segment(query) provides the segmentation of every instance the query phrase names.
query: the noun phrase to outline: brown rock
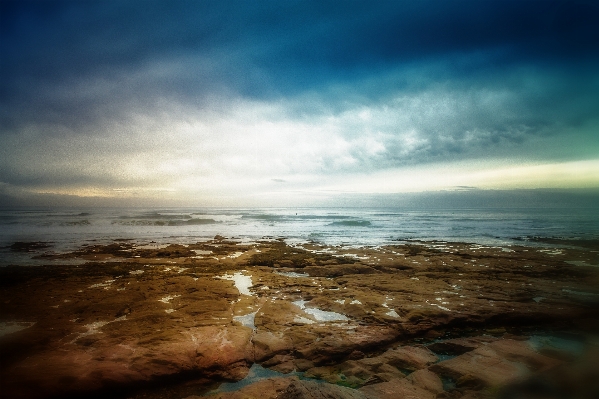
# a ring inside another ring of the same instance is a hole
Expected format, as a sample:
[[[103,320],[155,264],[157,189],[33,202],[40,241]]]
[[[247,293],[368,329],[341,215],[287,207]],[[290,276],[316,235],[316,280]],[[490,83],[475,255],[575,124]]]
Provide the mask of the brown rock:
[[[425,347],[404,346],[396,349],[390,349],[380,356],[381,360],[385,363],[389,364],[399,369],[409,370],[413,371],[425,368],[439,360],[432,352]]]
[[[379,347],[395,340],[398,333],[395,329],[383,326],[359,326],[353,330],[328,328],[318,331],[319,336],[295,336],[291,333],[294,339],[295,349],[303,358],[311,360],[316,364],[330,363],[336,360],[347,358],[352,353],[357,350],[363,351],[375,347]]]
[[[366,386],[359,389],[358,391],[364,394],[368,399],[394,399],[403,398],[426,399],[436,399],[436,394],[417,386],[407,379],[400,379]]]
[[[314,367],[314,363],[311,361],[307,359],[295,359],[294,362],[293,362],[297,371],[305,371],[313,367]]]
[[[406,380],[411,381],[413,385],[424,389],[435,394],[440,393],[444,391],[442,382],[440,378],[434,373],[427,369],[422,369],[409,374],[406,378]]]
[[[321,379],[330,383],[339,384],[352,387],[358,387],[367,384],[378,383],[406,377],[400,370],[389,364],[383,362],[387,360],[384,356],[379,356],[374,358],[367,358],[359,360],[349,360],[337,365],[331,366],[314,367],[306,371],[306,377]]]
[[[295,363],[291,360],[281,362],[271,367],[270,368],[275,371],[286,374],[296,371],[296,367]]]
[[[456,355],[460,355],[475,349],[481,346],[498,340],[498,338],[487,336],[482,336],[478,337],[473,337],[452,339],[434,343],[427,346],[432,352]]]
[[[379,378],[384,381],[388,381],[392,379],[400,379],[405,377],[405,375],[395,367],[388,364],[384,364],[377,368],[375,376]]]
[[[256,333],[252,338],[252,342],[254,346],[255,361],[260,362],[273,357],[275,355],[280,353],[289,351],[293,349],[293,345],[290,339],[285,337],[281,332],[276,334],[271,332],[266,331]]]
[[[286,391],[289,386],[292,382],[297,380],[297,377],[290,377],[288,378],[269,378],[246,386],[237,391],[231,392],[224,392],[213,395],[204,396],[213,399],[275,399],[281,398],[281,394]],[[185,398],[186,399],[197,399],[201,398],[196,396]]]
[[[280,364],[287,362],[292,363],[292,362],[294,358],[292,355],[288,354],[278,354],[260,364],[264,367],[271,368]]]
[[[568,398],[587,399],[599,397],[599,348],[595,342],[588,347],[582,355],[573,361],[561,365],[544,372],[532,375],[526,379],[504,387],[500,389],[497,397],[501,399],[520,398],[532,397],[536,394],[538,398],[542,392],[548,397],[555,398]]]
[[[343,264],[341,265],[313,266],[309,266],[305,267],[302,271],[308,274],[313,277],[338,277],[346,275],[359,274],[373,274],[380,273],[379,271],[369,266],[357,264]]]
[[[34,397],[56,395],[65,392],[84,392],[126,383],[149,381],[157,377],[172,375],[193,370],[197,371],[205,370],[207,374],[227,379],[237,380],[242,378],[247,374],[248,368],[246,358],[251,330],[243,327],[199,327],[155,341],[149,341],[144,344],[133,341],[114,342],[98,341],[96,347],[83,347],[73,344],[69,345],[67,350],[60,348],[35,354],[15,365],[7,376],[10,376],[3,388],[11,397]]]
[[[312,381],[306,381],[294,380],[289,385],[285,391],[280,394],[279,399],[369,399],[362,393],[352,389],[336,385],[319,383]]]
[[[532,372],[546,370],[556,366],[561,362],[534,352],[525,342],[510,340],[499,340],[452,359],[441,362],[431,366],[430,370],[440,375],[444,375],[459,381],[462,385],[469,386],[479,383],[486,386],[500,386],[528,375]]]
[[[87,246],[69,254],[57,254],[53,259],[72,258],[95,260],[78,266],[0,267],[0,320],[29,326],[23,330],[0,337],[0,386],[5,397],[85,395],[98,388],[135,386],[199,373],[207,379],[241,379],[254,359],[282,371],[305,370],[317,366],[337,364],[337,375],[343,374],[350,384],[358,384],[397,383],[403,376],[397,368],[423,371],[436,358],[420,349],[396,349],[376,356],[383,347],[433,331],[444,331],[457,326],[469,327],[492,326],[490,332],[507,337],[504,326],[539,326],[543,323],[559,323],[592,332],[599,327],[594,296],[574,294],[596,292],[599,269],[564,264],[564,258],[596,264],[592,252],[563,248],[560,256],[532,248],[487,248],[456,243],[441,245],[422,243],[358,249],[307,244],[304,249],[287,246],[283,241],[267,241],[243,247],[219,237],[216,241],[143,250],[132,243]],[[430,349],[465,355],[457,363],[445,362],[430,367],[456,379],[461,390],[507,380],[511,371],[530,373],[552,366],[544,357],[504,340],[502,344],[476,338],[433,344]],[[321,322],[291,303],[300,299],[309,301],[306,305],[345,314],[349,320],[341,322]],[[241,295],[233,282],[219,277],[239,272],[252,277],[252,295]],[[271,269],[274,264],[303,267],[313,275],[309,277],[284,276]],[[232,318],[255,312],[255,343],[248,344],[253,329],[242,326]],[[424,373],[412,373],[410,389],[436,386]],[[195,256],[197,251],[212,251],[209,256]],[[240,251],[245,253],[238,257],[228,256]],[[321,271],[330,278],[314,276]]]

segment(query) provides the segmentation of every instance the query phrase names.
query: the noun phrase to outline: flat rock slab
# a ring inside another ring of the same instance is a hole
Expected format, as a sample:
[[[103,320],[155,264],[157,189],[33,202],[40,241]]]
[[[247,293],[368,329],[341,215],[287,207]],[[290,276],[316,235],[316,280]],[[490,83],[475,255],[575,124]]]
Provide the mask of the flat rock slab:
[[[349,360],[333,366],[327,366],[315,367],[307,370],[305,376],[312,378],[317,378],[331,383],[342,384],[353,387],[357,387],[375,382],[380,382],[400,379],[404,377],[404,372],[424,369],[438,361],[438,358],[426,348],[413,346],[405,346],[394,349],[390,349],[378,356],[370,357],[357,360]]]
[[[292,381],[297,380],[297,377],[290,377],[286,378],[269,378],[246,386],[234,392],[222,392],[205,396],[189,396],[184,399],[197,399],[207,397],[214,399],[246,399],[250,398],[271,399],[278,399],[282,393],[286,391]]]
[[[434,394],[438,394],[444,391],[442,382],[439,376],[427,369],[423,369],[412,373],[406,377],[406,380],[410,382],[415,386],[422,388]]]
[[[486,345],[499,339],[491,336],[482,336],[480,337],[472,337],[451,339],[440,342],[437,342],[427,346],[432,352],[454,355],[460,355],[473,350],[481,346]]]
[[[175,375],[184,372],[202,372],[223,378],[240,379],[244,377],[248,370],[247,358],[251,335],[251,330],[243,327],[230,326],[225,328],[212,326],[194,328],[159,340],[144,342],[137,340],[105,343],[106,345],[94,347],[81,347],[75,343],[36,354],[18,363],[3,376],[2,381],[4,393],[13,398],[22,397],[35,398],[41,396],[57,395],[66,392],[87,392],[112,386],[152,381],[155,377]]]
[[[394,380],[377,384],[370,385],[360,388],[359,392],[363,393],[368,399],[397,399],[401,398],[420,399],[434,399],[437,397],[436,393],[427,390],[413,383],[407,379]]]
[[[246,245],[219,237],[203,242],[146,249],[132,242],[85,246],[73,252],[43,256],[54,263],[43,267],[0,267],[0,385],[6,397],[46,398],[129,389],[199,378],[211,382],[242,379],[253,362],[285,373],[327,367],[332,381],[343,374],[347,379],[338,383],[360,386],[371,384],[382,393],[395,386],[411,392],[435,393],[438,382],[426,369],[463,380],[459,383],[495,384],[551,366],[549,361],[519,343],[478,339],[453,340],[429,347],[444,353],[462,354],[459,359],[431,366],[438,358],[424,346],[398,346],[416,338],[431,339],[443,336],[443,332],[497,327],[518,334],[526,327],[556,324],[597,330],[599,269],[567,262],[591,261],[589,251],[569,249],[554,251],[524,247],[497,248],[459,243],[415,243],[359,248],[313,244],[290,246],[281,241],[262,241]],[[90,262],[78,265],[56,264],[62,259]],[[297,396],[308,388],[303,383],[296,386]],[[15,243],[15,250],[35,248],[35,243],[28,247]],[[322,314],[343,316],[335,319],[322,319]]]
[[[312,381],[293,381],[286,390],[279,397],[279,399],[368,399],[366,395],[358,391],[348,388],[331,384],[325,384]]]
[[[399,369],[403,369],[411,371],[419,370],[427,367],[438,361],[437,356],[432,353],[429,349],[423,347],[405,346],[389,350],[382,355],[381,356],[385,363],[392,365]]]
[[[220,393],[214,395],[202,396],[191,396],[184,399],[198,399],[202,398],[221,399],[318,399],[373,399],[358,391],[348,388],[331,384],[305,380],[300,380],[296,377],[283,377],[279,378],[270,378],[244,387],[237,391]]]
[[[455,358],[438,363],[430,367],[430,370],[442,376],[450,377],[457,381],[458,385],[467,385],[500,386],[529,376],[533,372],[548,370],[560,364],[561,362],[535,352],[526,342],[503,339],[478,348]]]

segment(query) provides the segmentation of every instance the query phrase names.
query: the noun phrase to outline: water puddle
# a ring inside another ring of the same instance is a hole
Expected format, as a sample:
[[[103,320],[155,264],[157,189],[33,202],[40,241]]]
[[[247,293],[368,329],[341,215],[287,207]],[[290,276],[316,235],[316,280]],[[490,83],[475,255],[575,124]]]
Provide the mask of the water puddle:
[[[579,356],[583,355],[585,348],[585,343],[579,340],[561,338],[556,336],[546,335],[548,336],[532,335],[528,341],[529,345],[536,351],[549,350],[556,350],[567,353],[571,355]]]
[[[585,262],[586,261],[566,261],[564,262],[575,266],[588,267],[599,267],[599,265],[590,264]]]
[[[247,376],[243,379],[239,381],[235,382],[227,382],[223,383],[215,390],[209,392],[208,395],[215,395],[219,393],[226,392],[231,392],[239,390],[249,385],[264,379],[276,377],[288,377],[297,373],[284,374],[271,370],[265,368],[259,365],[254,363],[251,367]]]
[[[440,353],[437,353],[433,352],[437,357],[439,360],[438,359],[437,363],[455,358],[458,355],[452,355]]]
[[[295,278],[304,277],[308,277],[310,276],[306,273],[288,272],[277,272],[279,271],[275,272],[275,273],[283,276]]]
[[[101,283],[94,284],[88,287],[89,288],[99,288],[101,287],[105,289],[109,289],[111,284],[116,280],[113,279],[111,280],[106,280],[105,282]]]
[[[389,309],[385,314],[385,315],[396,318],[400,318],[399,314],[393,309],[390,308],[388,304],[389,301],[392,301],[392,298],[388,297],[386,297],[386,299],[382,306],[388,309]]]
[[[586,348],[586,344],[583,337],[567,333],[556,333],[559,335],[531,335],[527,341],[528,345],[537,352],[550,351],[556,351],[566,353],[578,357],[583,355]],[[452,359],[462,355],[453,353],[451,351],[447,352],[441,351],[431,351],[439,358],[438,362]],[[453,340],[454,338],[450,338],[446,339],[437,339],[429,344],[425,344],[427,347],[432,344]],[[480,346],[486,345],[483,341]],[[473,348],[466,352],[468,352],[475,349]]]
[[[238,272],[231,275],[225,274],[227,275],[219,276],[216,278],[233,281],[235,286],[241,294],[251,296],[255,295],[248,289],[253,285],[252,282],[251,276],[247,276],[241,273],[242,272]]]
[[[567,289],[562,289],[562,291],[571,294],[581,296],[599,296],[599,293],[594,293],[578,291]]]
[[[228,255],[227,257],[230,258],[236,258],[242,255],[243,255],[244,252],[238,251]]]
[[[307,301],[303,300],[299,300],[292,303],[297,306],[305,312],[311,315],[318,321],[345,321],[350,320],[344,315],[339,313],[321,310],[317,308],[308,308],[304,305]]]
[[[255,316],[257,312],[257,311],[255,312],[240,316],[234,316],[233,319],[238,322],[242,324],[243,326],[251,328],[256,331],[255,320]]]
[[[20,331],[28,328],[34,325],[36,322],[25,322],[11,321],[6,322],[0,322],[0,337]]]

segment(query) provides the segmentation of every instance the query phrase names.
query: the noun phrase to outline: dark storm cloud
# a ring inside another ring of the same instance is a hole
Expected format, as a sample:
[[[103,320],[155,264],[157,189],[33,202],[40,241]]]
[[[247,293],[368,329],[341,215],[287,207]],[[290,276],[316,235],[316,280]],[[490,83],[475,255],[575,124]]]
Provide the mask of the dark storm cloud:
[[[483,71],[523,63],[564,64],[564,70],[573,61],[595,62],[599,47],[598,8],[589,2],[516,1],[392,2],[263,1],[259,2],[177,1],[80,1],[2,2],[2,53],[0,97],[2,104],[2,124],[9,127],[33,120],[54,123],[70,123],[77,128],[98,117],[114,117],[127,108],[148,108],[159,98],[175,97],[202,103],[208,94],[223,91],[253,98],[267,98],[295,95],[306,90],[319,90],[334,83],[345,83],[382,73],[403,63],[424,63],[433,60],[445,60],[439,75],[428,75],[425,85],[436,79],[461,79],[481,72],[481,65],[476,60],[452,63],[452,58],[466,54],[485,54]],[[415,83],[398,80],[392,85],[363,94],[380,97],[390,90],[408,88]],[[162,74],[154,68],[161,63],[165,63]]]

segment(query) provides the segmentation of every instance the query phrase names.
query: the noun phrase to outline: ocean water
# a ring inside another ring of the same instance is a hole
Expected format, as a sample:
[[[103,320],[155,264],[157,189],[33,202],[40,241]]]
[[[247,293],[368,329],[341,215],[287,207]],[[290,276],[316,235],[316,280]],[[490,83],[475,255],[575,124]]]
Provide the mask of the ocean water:
[[[83,245],[109,243],[117,239],[130,239],[137,243],[194,243],[220,235],[246,242],[267,238],[284,238],[288,243],[315,242],[333,245],[362,246],[375,246],[410,240],[435,240],[476,243],[486,245],[536,245],[525,238],[537,237],[599,240],[599,209],[589,208],[569,209],[561,208],[473,209],[438,209],[434,210],[382,208],[188,208],[150,209],[132,208],[30,209],[0,210],[0,267],[10,264],[31,265],[50,262],[31,259],[34,255],[48,251],[59,252],[74,250]],[[50,246],[32,251],[16,251],[11,246],[16,242],[45,242]]]

